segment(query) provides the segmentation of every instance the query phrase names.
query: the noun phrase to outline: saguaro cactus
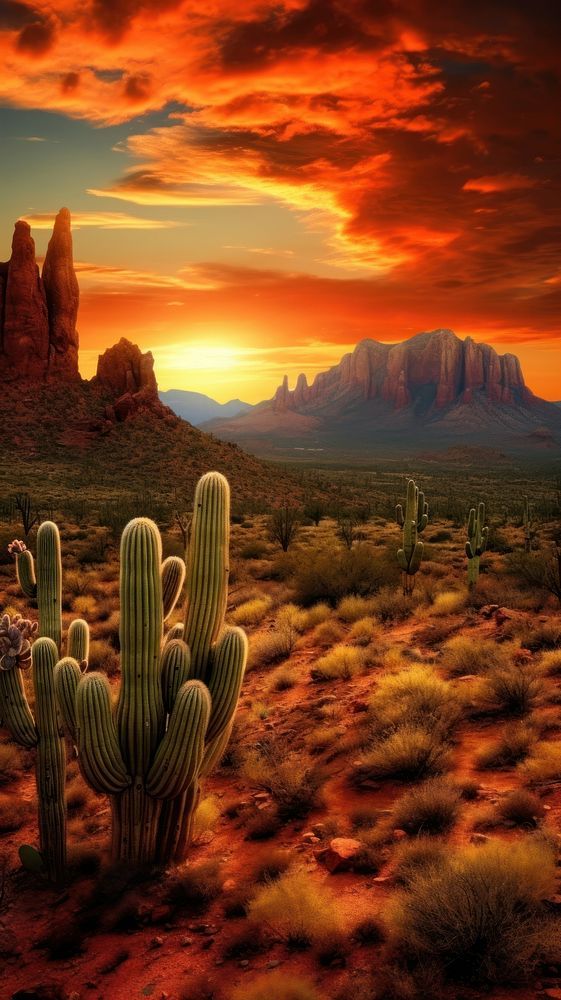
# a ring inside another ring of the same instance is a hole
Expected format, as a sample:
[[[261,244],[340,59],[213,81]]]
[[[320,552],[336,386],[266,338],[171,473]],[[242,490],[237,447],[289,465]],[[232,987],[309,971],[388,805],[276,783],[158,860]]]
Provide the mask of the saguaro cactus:
[[[402,529],[402,546],[397,553],[397,560],[402,572],[403,593],[408,596],[414,591],[415,575],[420,567],[424,548],[423,542],[418,539],[418,535],[426,528],[428,521],[428,505],[423,492],[419,490],[412,478],[408,483],[405,513],[401,504],[396,506],[396,521]]]
[[[17,627],[23,639],[19,651],[15,652],[17,643],[10,637],[10,650],[3,655],[0,661],[0,714],[12,737],[19,745],[27,749],[37,748],[36,775],[40,845],[40,855],[28,846],[20,848],[21,858],[39,870],[43,869],[52,881],[60,881],[64,874],[66,862],[66,823],[65,782],[66,758],[61,721],[58,714],[54,685],[54,672],[58,654],[55,643],[48,637],[41,637],[34,642],[29,656],[30,639],[34,636],[34,628],[28,620],[18,619],[14,626],[5,615],[0,626],[0,647],[3,632],[11,633]],[[21,671],[31,661],[35,700],[35,719],[32,714],[26,695]]]
[[[161,567],[161,538],[154,522],[140,517],[126,525],[121,544],[120,601],[121,684],[116,709],[112,712],[108,680],[103,674],[93,673],[78,678],[74,666],[59,664],[60,681],[70,690],[76,685],[76,731],[80,764],[85,777],[95,790],[109,795],[113,807],[113,858],[136,863],[169,862],[183,852],[188,841],[201,780],[225,744],[239,695],[247,656],[247,640],[241,629],[224,627],[228,575],[229,491],[227,481],[218,473],[208,473],[197,485],[187,577],[188,598],[182,639],[174,638],[162,647],[165,585],[161,579],[172,572]],[[173,574],[179,587],[181,572],[176,564]]]
[[[8,551],[15,557],[17,577],[23,593],[28,599],[37,601],[39,621],[39,636],[45,636],[52,639],[60,653],[62,640],[62,566],[60,536],[57,525],[50,521],[45,521],[40,526],[37,533],[37,563],[23,541],[15,539],[8,547]],[[68,635],[68,654],[84,665],[87,660],[89,645],[89,630],[86,622],[80,619],[71,624]]]
[[[485,551],[487,546],[489,529],[485,524],[485,502],[479,502],[477,509],[471,508],[468,521],[468,538],[465,548],[468,561],[467,575],[469,588],[473,589],[477,584],[480,566],[480,558]]]

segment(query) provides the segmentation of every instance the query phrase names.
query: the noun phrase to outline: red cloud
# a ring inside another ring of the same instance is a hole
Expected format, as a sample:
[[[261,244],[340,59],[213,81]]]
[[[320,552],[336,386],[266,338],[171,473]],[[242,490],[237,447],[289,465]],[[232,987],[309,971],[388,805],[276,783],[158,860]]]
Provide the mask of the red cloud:
[[[539,181],[530,177],[520,174],[513,173],[511,174],[505,173],[491,176],[483,176],[476,178],[470,179],[464,183],[463,190],[476,192],[485,194],[501,192],[507,192],[530,189],[536,187]]]

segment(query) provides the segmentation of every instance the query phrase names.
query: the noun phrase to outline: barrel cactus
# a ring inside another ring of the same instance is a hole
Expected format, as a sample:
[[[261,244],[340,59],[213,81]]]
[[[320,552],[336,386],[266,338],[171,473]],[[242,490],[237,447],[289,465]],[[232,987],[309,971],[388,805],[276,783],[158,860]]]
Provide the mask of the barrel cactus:
[[[80,765],[85,778],[96,791],[109,795],[112,807],[112,851],[114,859],[134,863],[165,863],[182,858],[188,844],[202,780],[227,744],[247,659],[247,641],[243,630],[224,626],[228,578],[229,524],[229,486],[221,474],[208,473],[197,484],[187,566],[187,600],[183,630],[173,628],[173,637],[163,642],[163,623],[178,595],[178,590],[165,599],[167,575],[182,583],[181,566],[166,569],[161,563],[161,538],[154,522],[140,517],[127,524],[121,540],[120,599],[121,686],[114,711],[107,677],[97,672],[78,676],[74,664],[60,662],[56,677],[66,689],[70,717],[73,711],[71,693],[74,688],[75,731]]]
[[[419,490],[413,479],[408,482],[405,513],[401,504],[396,507],[396,522],[402,529],[402,544],[397,553],[397,560],[402,573],[403,593],[407,596],[411,595],[414,588],[415,576],[421,565],[424,547],[423,542],[418,539],[418,535],[423,532],[428,523],[428,506],[423,492]]]
[[[471,508],[468,520],[468,538],[465,548],[468,561],[467,575],[469,588],[473,589],[476,585],[479,577],[480,559],[487,547],[489,529],[485,524],[486,511],[484,502],[480,502],[477,508]]]
[[[39,636],[45,636],[52,639],[60,653],[62,641],[62,565],[60,535],[57,525],[50,521],[44,521],[40,526],[37,533],[37,555],[36,562],[23,541],[16,539],[8,546],[8,551],[15,557],[17,577],[22,591],[27,598],[37,602],[39,621]],[[89,630],[86,622],[80,619],[71,624],[68,634],[68,655],[73,657],[84,667],[87,663],[89,644]]]
[[[36,777],[40,842],[40,852],[26,845],[19,850],[24,865],[39,871],[44,871],[52,881],[58,882],[63,878],[66,864],[66,821],[65,784],[66,758],[62,726],[58,711],[54,685],[54,673],[58,655],[57,647],[50,637],[40,637],[31,646],[37,627],[28,620],[19,618],[10,621],[9,616],[4,614],[0,624],[0,715],[15,742],[24,748],[36,750]],[[22,672],[31,662],[35,708],[35,717],[32,712],[26,695]]]

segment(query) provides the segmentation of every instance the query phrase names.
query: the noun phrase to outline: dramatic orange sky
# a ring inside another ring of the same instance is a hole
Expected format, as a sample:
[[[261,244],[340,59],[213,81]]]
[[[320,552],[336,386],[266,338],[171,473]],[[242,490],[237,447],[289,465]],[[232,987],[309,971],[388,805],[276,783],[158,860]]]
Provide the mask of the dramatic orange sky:
[[[548,399],[561,399],[561,68],[561,12],[554,0],[290,0],[50,0],[0,0],[1,257],[8,257],[13,221],[21,215],[31,221],[39,254],[44,252],[54,211],[66,203],[73,213],[76,257],[82,294],[79,320],[82,374],[92,374],[98,352],[123,334],[155,352],[159,385],[206,391],[222,401],[235,395],[253,401],[270,396],[283,373],[315,375],[365,335],[394,342],[421,330],[447,327],[519,354],[529,386]]]

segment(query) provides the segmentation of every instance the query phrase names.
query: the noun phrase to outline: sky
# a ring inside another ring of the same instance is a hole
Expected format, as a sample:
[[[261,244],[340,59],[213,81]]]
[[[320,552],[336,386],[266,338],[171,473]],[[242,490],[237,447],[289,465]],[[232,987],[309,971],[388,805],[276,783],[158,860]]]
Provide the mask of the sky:
[[[285,372],[293,383],[300,370],[313,378],[365,336],[394,343],[423,330],[445,327],[519,355],[529,387],[546,398],[561,400],[561,9],[552,0],[241,0],[0,0],[0,259],[8,259],[14,220],[28,219],[41,258],[55,212],[65,204],[72,212],[75,257],[81,291],[79,322],[82,375],[93,375],[98,354],[122,335],[154,353],[159,387],[193,389],[224,401],[234,396],[253,402],[270,397]]]

